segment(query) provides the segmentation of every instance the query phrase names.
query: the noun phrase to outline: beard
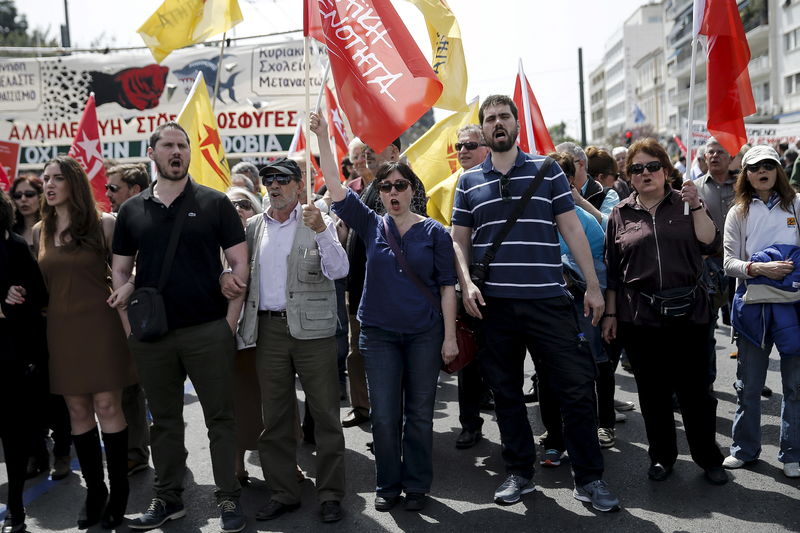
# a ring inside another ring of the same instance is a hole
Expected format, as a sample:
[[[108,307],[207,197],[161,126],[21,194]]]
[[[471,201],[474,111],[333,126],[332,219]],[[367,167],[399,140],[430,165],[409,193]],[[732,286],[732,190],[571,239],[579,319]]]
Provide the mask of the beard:
[[[166,167],[166,169],[160,164],[156,161],[156,167],[158,172],[158,176],[170,181],[180,181],[184,179],[188,174],[188,168],[182,172],[182,174],[174,177],[164,170],[171,170],[171,167]]]
[[[506,137],[502,139],[495,139],[493,134],[486,139],[486,143],[492,151],[500,153],[509,151],[516,145],[516,141],[519,131],[519,127],[515,125],[511,131],[506,130]]]

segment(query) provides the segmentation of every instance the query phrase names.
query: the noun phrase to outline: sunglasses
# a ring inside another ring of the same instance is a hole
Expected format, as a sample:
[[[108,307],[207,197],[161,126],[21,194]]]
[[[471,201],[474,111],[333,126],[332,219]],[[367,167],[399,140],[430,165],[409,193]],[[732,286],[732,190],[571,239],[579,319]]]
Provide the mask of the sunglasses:
[[[632,164],[628,169],[628,174],[633,175],[638,175],[643,173],[645,169],[649,172],[652,173],[656,172],[662,169],[664,167],[660,161],[653,161],[646,164],[636,163],[638,164]]]
[[[747,171],[753,173],[757,172],[762,168],[768,171],[772,171],[777,168],[777,164],[772,161],[765,160],[760,162],[748,165],[745,167]]]
[[[499,179],[500,187],[501,198],[505,201],[511,200],[512,198],[509,188],[510,181],[510,177],[504,175]]]
[[[121,187],[119,185],[111,184],[105,184],[105,189],[110,192],[115,193],[119,191]]]
[[[460,151],[463,147],[470,151],[477,149],[480,146],[486,146],[485,144],[476,142],[468,142],[464,143],[455,143],[455,151]]]
[[[393,186],[398,192],[402,192],[408,189],[410,185],[410,182],[406,180],[400,180],[393,182],[383,181],[376,186],[380,192],[387,193],[391,192]]]
[[[22,199],[23,197],[28,198],[33,198],[39,195],[39,193],[35,191],[27,190],[29,191],[19,192],[14,192],[12,195],[13,199],[18,200]]]
[[[233,201],[232,202],[235,208],[239,208],[243,210],[253,210],[253,206],[251,201],[247,199],[242,199]]]
[[[289,175],[272,174],[263,177],[262,180],[263,185],[267,187],[271,186],[276,180],[279,185],[286,185],[292,181],[293,177]]]

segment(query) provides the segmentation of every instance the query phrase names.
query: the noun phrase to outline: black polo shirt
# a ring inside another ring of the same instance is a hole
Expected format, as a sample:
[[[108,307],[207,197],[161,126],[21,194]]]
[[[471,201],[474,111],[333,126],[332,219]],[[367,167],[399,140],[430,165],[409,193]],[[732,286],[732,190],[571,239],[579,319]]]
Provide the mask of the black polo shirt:
[[[196,325],[224,318],[227,312],[227,300],[221,293],[219,279],[222,268],[220,251],[245,241],[244,229],[233,205],[223,193],[196,183],[189,179],[183,192],[167,207],[153,195],[153,183],[148,189],[126,201],[120,209],[114,232],[113,253],[122,256],[136,256],[136,287],[157,287],[167,247],[175,221],[190,188],[195,195],[182,228],[173,263],[163,293],[169,328],[174,329]]]

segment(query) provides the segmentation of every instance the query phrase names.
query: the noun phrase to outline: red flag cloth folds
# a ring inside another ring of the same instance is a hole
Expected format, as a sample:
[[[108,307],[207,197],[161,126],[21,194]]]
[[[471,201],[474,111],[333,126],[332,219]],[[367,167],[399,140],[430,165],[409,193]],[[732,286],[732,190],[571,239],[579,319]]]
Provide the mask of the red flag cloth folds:
[[[756,109],[752,93],[748,67],[751,55],[736,0],[695,0],[695,13],[701,17],[695,24],[699,34],[707,36],[708,40],[707,73],[707,129],[731,155],[735,155],[747,141],[744,123],[744,117],[755,113]]]
[[[313,37],[326,45],[338,97],[354,134],[376,151],[381,151],[404,132],[435,104],[442,91],[442,84],[394,9],[389,0],[361,0],[357,2],[338,2],[334,0],[304,0],[304,34]]]
[[[349,138],[346,131],[342,115],[332,91],[327,86],[324,88],[328,115],[328,121],[330,132],[334,142],[337,160],[341,168],[341,162],[348,153]],[[347,178],[341,172],[340,167],[340,177],[343,181]]]
[[[78,161],[88,176],[96,202],[99,208],[106,212],[110,211],[110,204],[105,193],[105,186],[107,182],[98,127],[94,94],[91,92],[78,127],[76,135],[69,150],[68,155]]]
[[[523,152],[537,154],[547,154],[555,151],[555,147],[545,123],[537,101],[524,73],[521,60],[520,61],[513,96],[513,100],[518,110],[520,126],[518,145]]]
[[[298,121],[298,123],[287,153],[287,157],[291,158],[300,156],[305,157],[304,152],[308,148],[303,128],[303,121]],[[321,170],[315,158],[312,153],[310,161],[317,177],[322,177],[323,175]],[[321,187],[323,183],[323,179],[315,179],[313,184],[314,192],[317,192]],[[298,163],[301,169],[305,169],[305,161]]]

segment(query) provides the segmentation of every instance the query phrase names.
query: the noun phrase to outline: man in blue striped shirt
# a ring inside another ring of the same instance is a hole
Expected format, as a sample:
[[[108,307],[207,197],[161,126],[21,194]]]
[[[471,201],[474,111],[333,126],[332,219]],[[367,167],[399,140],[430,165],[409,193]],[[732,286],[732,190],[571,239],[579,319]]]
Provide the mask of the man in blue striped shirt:
[[[565,437],[575,480],[574,496],[601,511],[619,510],[619,502],[602,479],[603,461],[597,437],[597,417],[594,393],[595,364],[590,350],[579,332],[571,302],[564,288],[557,229],[567,243],[587,281],[584,314],[593,313],[593,324],[598,322],[605,308],[587,241],[574,209],[574,203],[566,177],[556,163],[552,165],[538,189],[498,250],[482,290],[470,280],[469,265],[480,262],[535,176],[545,158],[524,153],[515,146],[519,127],[516,106],[508,96],[495,95],[487,98],[481,105],[479,116],[483,134],[492,153],[483,163],[462,175],[457,186],[452,219],[454,244],[464,304],[469,314],[480,319],[481,350],[478,358],[486,380],[495,395],[496,413],[503,444],[503,455],[508,476],[495,492],[495,502],[504,505],[516,503],[522,495],[534,491],[532,479],[535,459],[535,446],[523,398],[524,362],[527,348],[561,405]]]

